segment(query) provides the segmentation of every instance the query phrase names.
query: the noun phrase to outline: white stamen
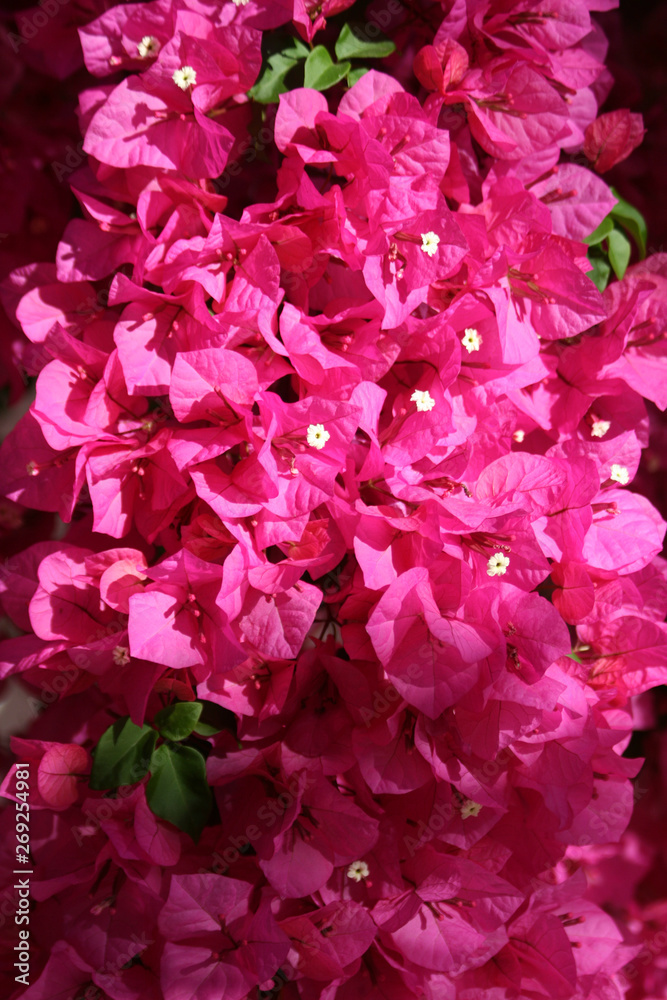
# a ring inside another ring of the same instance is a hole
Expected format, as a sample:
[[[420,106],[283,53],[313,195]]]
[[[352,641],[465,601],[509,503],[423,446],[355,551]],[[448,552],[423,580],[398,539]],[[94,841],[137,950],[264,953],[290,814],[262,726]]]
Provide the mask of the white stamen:
[[[112,658],[114,663],[119,666],[124,666],[130,663],[129,648],[120,645],[115,647],[112,653]]]
[[[626,485],[630,479],[629,473],[627,468],[615,463],[611,465],[610,479],[622,485]]]
[[[510,562],[509,558],[505,556],[502,552],[495,552],[489,559],[487,565],[487,574],[492,577],[496,576],[505,575]]]
[[[39,468],[37,464],[33,459],[27,463],[26,467],[26,471],[28,475],[33,476],[37,476],[39,473]]]
[[[370,872],[369,868],[366,862],[360,860],[352,863],[347,870],[347,877],[358,883],[363,879],[365,879],[369,876]]]
[[[330,435],[322,424],[312,424],[308,426],[307,435],[307,444],[319,450],[325,447],[326,442],[330,439]]]
[[[238,7],[245,6],[246,6],[249,1],[250,0],[233,0],[234,5]]]
[[[138,45],[138,53],[141,58],[146,58],[149,56],[155,55],[158,53],[160,46],[158,39],[153,36],[147,35],[143,37]]]
[[[461,816],[464,820],[470,817],[477,817],[482,808],[482,805],[467,798],[461,805]]]
[[[421,250],[431,257],[434,256],[437,251],[438,246],[440,242],[440,238],[434,231],[429,231],[429,232],[421,234],[422,242]]]
[[[433,409],[435,405],[435,401],[428,391],[415,390],[410,398],[416,405],[418,411],[423,412],[427,412]]]
[[[518,429],[513,432],[512,436],[514,443],[523,443],[525,436],[525,431],[521,429]]]
[[[592,424],[591,429],[591,435],[596,438],[603,438],[609,430],[611,425],[610,421],[595,419]]]
[[[175,84],[181,89],[185,91],[196,83],[196,71],[190,66],[184,66],[175,71],[172,78]]]
[[[462,340],[463,345],[469,353],[479,350],[482,343],[482,339],[475,328],[466,328]]]

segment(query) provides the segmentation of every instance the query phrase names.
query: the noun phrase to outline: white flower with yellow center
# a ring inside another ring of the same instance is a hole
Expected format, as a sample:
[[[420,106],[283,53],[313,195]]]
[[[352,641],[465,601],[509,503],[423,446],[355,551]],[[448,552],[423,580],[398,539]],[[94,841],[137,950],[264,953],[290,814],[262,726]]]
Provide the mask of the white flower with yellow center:
[[[435,401],[428,391],[415,390],[410,398],[416,405],[418,411],[423,412],[427,412],[433,409],[435,405]]]
[[[489,559],[487,565],[487,574],[491,577],[505,575],[510,562],[509,558],[499,551],[493,554]]]
[[[482,339],[475,328],[466,328],[462,340],[463,345],[469,353],[477,351],[480,349],[482,343]]]
[[[190,66],[184,66],[175,71],[172,78],[175,84],[181,89],[185,91],[196,83],[196,71]]]
[[[307,444],[319,450],[325,447],[326,442],[330,439],[330,435],[322,424],[312,424],[308,426],[307,435]]]
[[[141,58],[146,58],[153,55],[156,55],[160,48],[159,41],[153,36],[147,35],[143,37],[138,45],[138,53]]]
[[[461,815],[464,820],[470,817],[477,817],[482,808],[482,805],[467,798],[461,805]]]
[[[429,256],[434,256],[437,251],[438,246],[440,242],[440,238],[434,231],[429,231],[429,232],[421,234],[422,242],[421,250]]]
[[[629,473],[627,468],[615,463],[611,465],[610,479],[622,485],[626,485],[630,479]]]
[[[367,862],[359,860],[352,863],[347,870],[347,877],[358,883],[369,876],[370,872]]]
[[[592,424],[591,429],[591,435],[596,438],[603,438],[609,430],[611,425],[610,421],[595,419]]]

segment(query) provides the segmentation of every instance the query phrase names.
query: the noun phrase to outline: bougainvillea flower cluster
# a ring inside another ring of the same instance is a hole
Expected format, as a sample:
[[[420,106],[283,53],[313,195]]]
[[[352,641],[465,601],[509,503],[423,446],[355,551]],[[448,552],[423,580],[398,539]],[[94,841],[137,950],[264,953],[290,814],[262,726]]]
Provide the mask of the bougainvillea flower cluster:
[[[102,0],[62,11],[33,42],[28,10],[17,52],[43,52],[48,31],[68,42],[49,70],[60,78],[79,71],[80,162],[65,177],[78,204],[51,258],[13,268],[0,287],[15,351],[35,383],[34,400],[3,443],[0,464],[7,502],[50,515],[58,529],[11,556],[0,579],[0,601],[12,628],[0,647],[0,678],[17,677],[49,706],[11,748],[29,770],[32,980],[15,988],[11,934],[1,948],[8,997],[165,1000],[357,1000],[523,1000],[621,1000],[632,987],[647,910],[634,913],[634,931],[589,876],[619,851],[629,871],[639,839],[628,832],[641,759],[623,756],[649,690],[667,681],[665,521],[633,484],[648,437],[647,402],[666,407],[667,254],[647,255],[644,221],[602,178],[642,140],[642,117],[623,110],[598,114],[611,85],[597,12],[615,7],[614,0],[456,0],[355,4],[350,0],[161,0],[113,5]],[[13,767],[1,789],[16,804],[28,801]],[[2,878],[10,895],[16,865],[6,835]]]

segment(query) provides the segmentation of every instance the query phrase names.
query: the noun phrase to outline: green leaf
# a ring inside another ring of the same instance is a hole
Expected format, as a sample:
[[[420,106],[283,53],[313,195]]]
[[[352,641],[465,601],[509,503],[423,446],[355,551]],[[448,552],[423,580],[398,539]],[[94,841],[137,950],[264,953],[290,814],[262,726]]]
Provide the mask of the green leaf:
[[[588,276],[595,284],[601,293],[606,288],[611,272],[611,267],[608,261],[603,256],[590,256],[589,258],[593,266],[593,270],[588,272]]]
[[[585,242],[590,246],[599,244],[614,230],[613,220],[609,214],[589,236],[585,238]]]
[[[361,67],[350,70],[347,75],[347,82],[349,87],[351,87],[369,71],[369,67]]]
[[[203,708],[201,702],[177,702],[158,712],[153,721],[164,738],[174,741],[184,740],[195,729]]]
[[[205,737],[209,737],[221,732],[222,728],[206,722],[198,722],[194,730],[197,735]]]
[[[578,663],[581,664],[582,662],[578,655],[576,653],[572,652],[572,653],[566,655],[574,660]]]
[[[157,738],[157,731],[146,725],[140,727],[134,724],[128,716],[118,720],[104,732],[94,752],[94,759],[89,784],[92,789],[98,790],[118,787],[135,783],[142,779],[148,772],[152,754]]]
[[[335,52],[338,59],[365,58],[381,58],[391,55],[397,48],[393,42],[385,38],[373,41],[367,37],[365,27],[358,25],[353,26],[345,23],[335,45]]]
[[[266,104],[277,103],[281,94],[287,92],[288,88],[285,83],[286,78],[290,71],[297,65],[297,61],[288,59],[280,54],[275,54],[269,61],[258,81],[248,92],[250,98],[259,103]]]
[[[616,276],[620,280],[624,275],[630,260],[631,252],[631,243],[625,234],[619,229],[615,229],[608,235],[608,258]]]
[[[306,59],[310,51],[308,46],[298,38],[294,37],[289,40],[287,45],[280,50],[285,56],[297,60]]]
[[[618,203],[612,210],[611,214],[614,220],[624,228],[632,237],[637,245],[642,259],[646,258],[648,233],[646,223],[641,213],[628,202],[621,198],[616,190],[611,188],[613,195],[618,199]]]
[[[196,749],[175,744],[164,743],[154,751],[150,766],[151,776],[146,786],[146,800],[153,813],[187,833],[197,842],[210,813],[212,799],[210,787],[207,782],[204,758]]]
[[[236,716],[230,711],[222,706],[210,701],[202,700],[202,713],[200,718],[194,728],[195,734],[205,737],[211,736],[220,732],[224,729],[229,731],[236,735]]]
[[[297,66],[299,62],[305,59],[309,52],[308,47],[298,39],[290,39],[283,48],[269,56],[259,79],[249,92],[249,96],[258,103],[268,104],[278,102],[280,94],[288,91],[285,81],[289,72]]]
[[[334,64],[328,51],[324,46],[318,45],[310,52],[305,63],[305,87],[322,91],[327,89],[344,79],[351,67],[349,62]]]

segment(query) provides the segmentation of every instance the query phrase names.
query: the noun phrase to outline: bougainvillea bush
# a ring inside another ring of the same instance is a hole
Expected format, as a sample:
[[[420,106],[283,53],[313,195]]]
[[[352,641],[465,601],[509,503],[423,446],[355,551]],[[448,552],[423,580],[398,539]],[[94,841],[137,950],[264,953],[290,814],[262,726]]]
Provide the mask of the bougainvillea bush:
[[[151,0],[147,3],[54,2],[20,12],[3,37],[11,68],[1,98],[30,102],[31,88],[70,91],[78,122],[38,114],[22,132],[9,114],[2,121],[16,150],[9,220],[52,217],[44,253],[34,225],[24,243],[2,243],[3,356],[18,363],[7,376],[6,398],[24,409],[0,452],[7,558],[0,582],[5,639],[0,643],[0,678],[18,678],[41,709],[28,731],[12,739],[14,761],[3,781],[2,995],[29,1000],[411,1000],[617,1000],[667,996],[664,822],[667,746],[656,729],[649,776],[628,747],[634,731],[654,727],[661,710],[651,691],[667,680],[665,521],[633,482],[650,432],[646,406],[667,407],[667,253],[648,253],[645,219],[603,178],[643,140],[642,116],[624,108],[600,113],[612,84],[596,12],[614,9],[615,0]],[[30,973],[22,973],[15,911],[28,914]],[[30,894],[15,890],[23,871]]]

